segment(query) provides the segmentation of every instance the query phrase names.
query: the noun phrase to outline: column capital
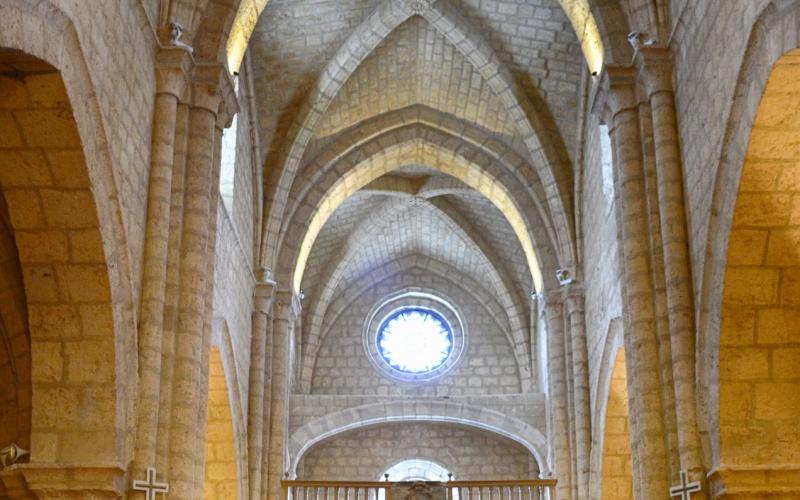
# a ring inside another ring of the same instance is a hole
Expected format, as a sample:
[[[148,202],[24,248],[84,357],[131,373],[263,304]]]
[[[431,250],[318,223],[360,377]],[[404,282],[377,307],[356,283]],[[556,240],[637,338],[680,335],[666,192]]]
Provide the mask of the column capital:
[[[222,90],[223,81],[227,72],[224,65],[216,63],[196,63],[191,81],[191,104],[195,107],[205,109],[209,111],[216,116],[219,114],[221,104],[223,99]]]
[[[585,293],[585,288],[582,282],[573,282],[562,287],[562,292],[566,300],[574,299],[578,299],[583,300]]]
[[[584,311],[585,289],[582,284],[577,283],[573,283],[563,288],[563,292],[565,297],[565,301],[569,312]]]
[[[274,295],[274,316],[279,319],[283,319],[293,321],[300,317],[302,310],[302,303],[300,298],[293,291],[287,290],[278,290]]]
[[[192,53],[184,48],[176,46],[166,46],[160,48],[156,55],[156,94],[164,93],[174,95],[179,101],[184,102],[187,100],[190,81],[195,63]]]
[[[603,70],[591,108],[593,112],[599,114],[604,121],[608,122],[621,111],[635,108],[637,104],[636,91],[636,76],[634,68],[629,66],[612,66],[606,65]]]
[[[539,294],[539,305],[547,310],[549,308],[556,306],[562,306],[564,302],[564,297],[560,290],[552,290],[545,293]]]
[[[649,46],[647,47],[641,47],[637,52],[635,60],[639,80],[642,82],[647,98],[658,92],[667,91],[672,91],[672,62],[670,50],[664,47]]]
[[[276,282],[266,277],[266,273],[265,270],[261,270],[256,277],[257,280],[254,289],[254,300],[255,312],[267,315],[271,315],[273,301],[275,297],[275,293],[277,285]]]

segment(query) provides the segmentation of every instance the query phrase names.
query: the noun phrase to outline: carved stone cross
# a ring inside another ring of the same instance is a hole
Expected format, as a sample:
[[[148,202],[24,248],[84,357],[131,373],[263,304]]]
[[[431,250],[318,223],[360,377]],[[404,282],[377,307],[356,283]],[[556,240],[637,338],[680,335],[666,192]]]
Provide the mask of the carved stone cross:
[[[151,467],[146,469],[146,480],[133,480],[133,490],[145,492],[146,500],[156,500],[156,494],[161,492],[165,494],[169,492],[169,485],[166,483],[156,483],[156,469]]]
[[[681,484],[670,488],[670,497],[680,497],[681,500],[691,500],[691,493],[695,492],[699,492],[702,490],[700,482],[696,482],[688,483],[688,475],[686,471],[680,471],[680,480]]]

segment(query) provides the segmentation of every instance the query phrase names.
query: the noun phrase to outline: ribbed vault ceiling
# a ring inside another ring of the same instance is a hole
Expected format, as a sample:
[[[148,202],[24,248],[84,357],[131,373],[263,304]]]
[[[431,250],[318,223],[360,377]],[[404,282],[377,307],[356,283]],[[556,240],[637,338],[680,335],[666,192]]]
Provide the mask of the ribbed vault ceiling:
[[[316,131],[318,137],[331,135],[372,116],[416,104],[422,104],[474,123],[510,141],[517,132],[502,104],[481,76],[450,43],[421,17],[414,16],[394,30],[362,63],[340,91]]]
[[[436,0],[431,12],[409,16],[405,0],[270,0],[259,22],[250,47],[269,186],[279,186],[268,194],[267,250],[274,253],[279,279],[296,278],[305,295],[303,335],[316,347],[328,314],[339,314],[341,298],[356,293],[373,278],[377,284],[401,265],[419,270],[420,262],[434,262],[455,285],[482,288],[475,292],[491,298],[523,359],[529,321],[529,294],[542,280],[531,260],[532,246],[545,257],[545,267],[551,275],[559,258],[571,265],[570,189],[569,153],[574,142],[579,86],[584,65],[578,40],[557,0]]]

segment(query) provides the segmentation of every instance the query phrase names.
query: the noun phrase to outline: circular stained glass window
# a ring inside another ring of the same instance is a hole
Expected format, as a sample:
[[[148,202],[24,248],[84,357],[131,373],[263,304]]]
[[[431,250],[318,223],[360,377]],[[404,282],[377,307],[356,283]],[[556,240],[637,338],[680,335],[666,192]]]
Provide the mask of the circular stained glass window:
[[[432,310],[416,307],[406,307],[395,312],[388,316],[379,327],[377,338],[378,351],[385,361],[393,368],[401,372],[413,374],[430,372],[443,365],[453,351],[453,335],[451,327],[441,315]]]

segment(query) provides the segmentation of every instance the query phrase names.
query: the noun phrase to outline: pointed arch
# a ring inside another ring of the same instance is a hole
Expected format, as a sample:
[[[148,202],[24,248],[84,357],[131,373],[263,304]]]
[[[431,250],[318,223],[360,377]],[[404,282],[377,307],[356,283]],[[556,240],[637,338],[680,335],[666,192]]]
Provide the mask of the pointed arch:
[[[40,184],[18,168],[22,163],[12,161],[4,167],[3,193],[7,201],[24,274],[31,338],[33,393],[31,461],[40,464],[56,462],[97,467],[101,464],[125,463],[131,446],[131,413],[136,395],[136,330],[133,323],[131,277],[125,233],[105,131],[95,91],[77,34],[68,16],[48,1],[32,4],[23,0],[9,0],[0,7],[0,47],[18,50],[17,55],[35,58],[52,85],[50,98],[28,105],[29,130],[23,122],[20,141],[27,146],[35,146],[51,169],[51,178]],[[54,353],[62,353],[63,371],[51,372]],[[121,476],[123,471],[115,466],[102,465],[111,479]],[[62,408],[57,417],[43,409],[54,404]],[[115,492],[118,485],[111,480],[102,487]],[[90,375],[92,388],[84,387],[83,381]],[[32,489],[42,486],[28,481]],[[57,289],[56,280],[64,286]]]
[[[723,330],[723,299],[726,286],[726,274],[729,267],[731,238],[734,222],[734,211],[739,198],[739,187],[745,167],[749,140],[761,103],[756,97],[764,95],[773,66],[784,54],[800,46],[800,33],[795,21],[800,15],[800,5],[793,3],[771,2],[764,9],[753,26],[739,73],[736,89],[726,121],[727,125],[720,153],[707,232],[705,257],[702,272],[702,287],[700,291],[698,320],[699,328],[697,351],[698,357],[707,361],[698,366],[699,395],[701,399],[699,407],[705,418],[700,423],[707,431],[701,433],[711,454],[710,484],[720,493],[736,481],[736,471],[723,465],[721,436],[720,355]]]

